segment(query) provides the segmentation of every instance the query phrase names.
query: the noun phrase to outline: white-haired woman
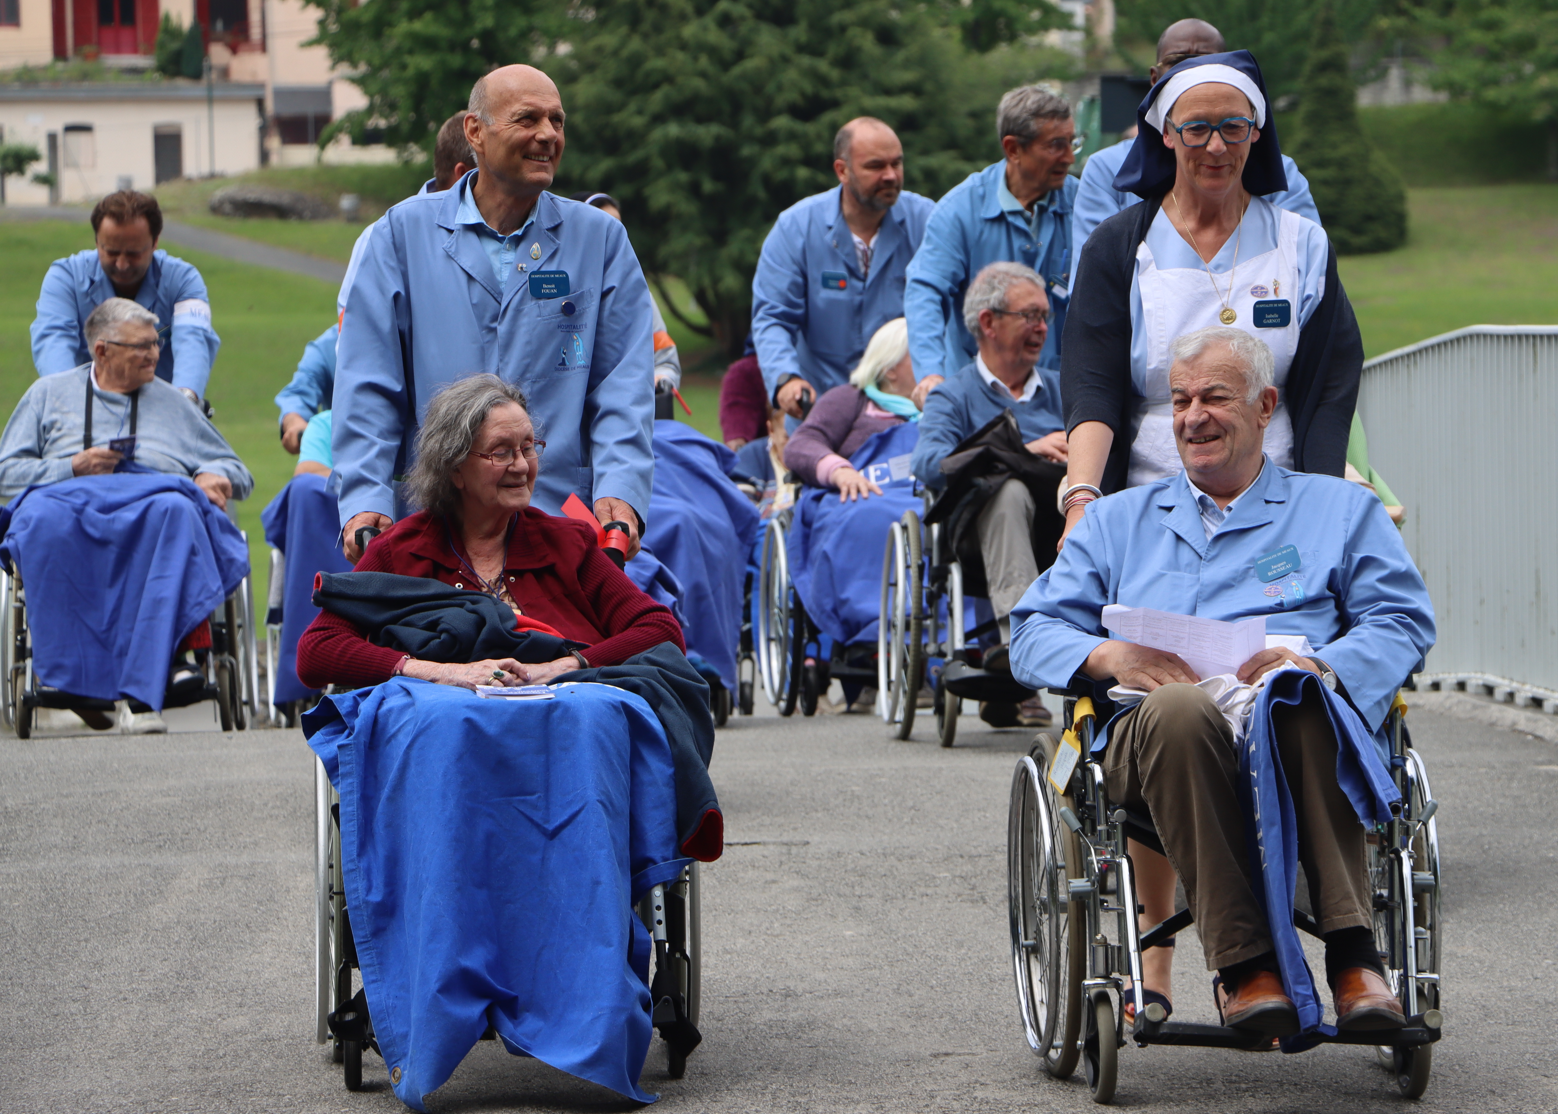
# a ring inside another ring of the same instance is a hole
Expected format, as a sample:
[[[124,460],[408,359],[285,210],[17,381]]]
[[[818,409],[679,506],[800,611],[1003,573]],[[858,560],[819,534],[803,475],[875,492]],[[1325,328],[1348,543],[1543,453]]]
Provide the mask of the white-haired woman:
[[[884,324],[874,334],[848,384],[830,389],[818,399],[804,422],[792,433],[784,452],[785,465],[809,486],[837,489],[842,502],[882,494],[881,489],[849,464],[849,457],[873,435],[906,421],[919,421],[920,413],[910,398],[916,383],[909,355],[906,319],[898,318]]]

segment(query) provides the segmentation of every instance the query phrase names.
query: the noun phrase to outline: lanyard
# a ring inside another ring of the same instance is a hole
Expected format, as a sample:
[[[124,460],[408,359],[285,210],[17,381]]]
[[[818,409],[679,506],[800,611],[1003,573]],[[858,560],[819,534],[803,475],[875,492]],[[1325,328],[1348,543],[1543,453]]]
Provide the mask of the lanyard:
[[[496,599],[500,598],[503,586],[503,574],[513,531],[517,523],[517,511],[511,519],[505,539],[504,552],[504,565],[500,567],[495,586],[480,575],[466,559],[455,544],[452,531],[446,518],[445,520],[446,536],[451,553],[455,556],[464,570],[469,573],[485,592]]]
[[[94,401],[93,382],[93,374],[90,368],[86,381],[86,393],[83,450],[90,450],[93,446],[93,405]],[[130,393],[129,419],[129,432],[131,437],[135,436],[137,431],[139,387],[137,390]]]

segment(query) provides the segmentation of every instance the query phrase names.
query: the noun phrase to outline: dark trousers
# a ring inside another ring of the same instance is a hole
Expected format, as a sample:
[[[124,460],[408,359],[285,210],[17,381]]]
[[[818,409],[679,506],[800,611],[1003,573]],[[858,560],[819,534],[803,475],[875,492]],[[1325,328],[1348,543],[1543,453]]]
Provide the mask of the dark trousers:
[[[1273,950],[1264,910],[1254,894],[1242,812],[1237,793],[1239,763],[1230,726],[1203,691],[1186,683],[1161,686],[1112,726],[1104,763],[1106,791],[1113,803],[1147,809],[1182,883],[1211,970],[1225,968]],[[1373,924],[1372,903],[1367,876],[1365,831],[1337,781],[1337,741],[1318,702],[1309,701],[1277,712],[1274,721],[1279,756],[1292,797],[1297,821],[1299,858],[1308,880],[1312,905],[1322,933]]]

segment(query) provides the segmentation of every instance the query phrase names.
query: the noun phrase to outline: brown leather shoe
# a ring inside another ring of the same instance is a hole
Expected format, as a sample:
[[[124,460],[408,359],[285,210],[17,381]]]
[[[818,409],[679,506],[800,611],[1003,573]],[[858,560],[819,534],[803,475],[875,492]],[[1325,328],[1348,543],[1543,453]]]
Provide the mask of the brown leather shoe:
[[[1285,994],[1280,976],[1272,972],[1258,971],[1245,978],[1226,1000],[1222,1008],[1223,1025],[1276,1037],[1291,1035],[1298,1032],[1298,1015],[1295,1005]]]
[[[1357,967],[1344,970],[1338,977],[1334,993],[1338,1029],[1355,1030],[1372,1030],[1397,1028],[1404,1024],[1404,1012],[1399,1002],[1391,992],[1388,984],[1379,973],[1368,967]]]

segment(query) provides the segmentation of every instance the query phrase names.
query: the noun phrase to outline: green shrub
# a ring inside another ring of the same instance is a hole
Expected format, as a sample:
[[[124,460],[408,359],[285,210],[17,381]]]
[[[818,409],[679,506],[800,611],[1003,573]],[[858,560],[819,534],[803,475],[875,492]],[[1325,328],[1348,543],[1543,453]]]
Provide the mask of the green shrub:
[[[181,20],[176,18],[169,12],[163,12],[154,46],[155,71],[167,77],[178,77],[181,73],[181,62],[185,33]]]
[[[179,73],[186,78],[197,79],[203,77],[203,65],[205,54],[205,47],[200,24],[196,21],[191,23],[183,39],[179,59]]]
[[[1327,233],[1339,254],[1390,251],[1406,241],[1407,219],[1405,188],[1398,172],[1369,140],[1358,118],[1356,87],[1350,69],[1347,48],[1338,31],[1329,2],[1320,8],[1298,110],[1296,140],[1290,152],[1307,178]]]

